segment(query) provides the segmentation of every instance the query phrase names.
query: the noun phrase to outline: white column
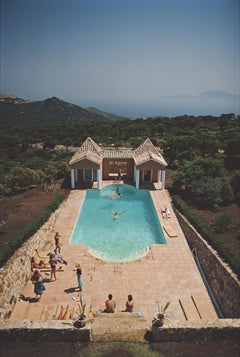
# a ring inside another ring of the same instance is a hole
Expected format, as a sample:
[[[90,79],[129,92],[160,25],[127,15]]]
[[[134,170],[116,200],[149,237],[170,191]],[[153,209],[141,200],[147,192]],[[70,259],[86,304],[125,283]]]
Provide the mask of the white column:
[[[97,188],[99,189],[101,186],[101,168],[99,169],[97,169]]]
[[[166,171],[164,170],[162,170],[162,190],[166,189],[165,188],[165,181]]]
[[[160,183],[161,179],[161,170],[158,170],[158,183]]]
[[[76,170],[72,169],[71,170],[71,188],[74,189],[75,189],[75,175],[74,171]]]
[[[136,189],[139,189],[139,170],[136,170]]]

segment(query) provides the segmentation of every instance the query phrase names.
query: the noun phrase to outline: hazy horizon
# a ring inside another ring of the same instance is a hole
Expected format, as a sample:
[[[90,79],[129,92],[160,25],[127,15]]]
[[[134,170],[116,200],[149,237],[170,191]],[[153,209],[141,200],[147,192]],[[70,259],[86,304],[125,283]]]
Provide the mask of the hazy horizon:
[[[239,114],[240,101],[229,97],[224,108],[221,102],[205,101],[203,109],[196,101],[200,93],[211,90],[220,90],[240,96],[240,76],[239,72],[240,56],[240,2],[236,0],[68,0],[44,0],[40,2],[29,0],[1,0],[1,67],[0,92],[32,100],[42,100],[53,96],[84,107],[96,107],[102,110],[132,117],[143,117],[155,115],[169,115],[188,114],[190,109],[192,115],[204,113],[211,114],[213,110],[221,114],[221,109]],[[190,96],[186,102],[178,97],[185,95]],[[176,102],[170,102],[169,97],[177,98]]]

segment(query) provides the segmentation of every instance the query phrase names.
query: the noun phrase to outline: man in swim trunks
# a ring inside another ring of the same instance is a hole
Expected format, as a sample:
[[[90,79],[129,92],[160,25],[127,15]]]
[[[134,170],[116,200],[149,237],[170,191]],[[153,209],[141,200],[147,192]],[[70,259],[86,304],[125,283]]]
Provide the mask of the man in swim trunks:
[[[124,210],[121,212],[116,212],[111,209],[111,213],[114,215],[114,219],[117,219],[121,214],[125,212],[125,210]]]
[[[108,300],[105,301],[105,306],[106,306],[105,310],[102,311],[108,313],[113,313],[115,312],[116,304],[115,300],[113,298],[112,294],[109,294],[108,296]]]

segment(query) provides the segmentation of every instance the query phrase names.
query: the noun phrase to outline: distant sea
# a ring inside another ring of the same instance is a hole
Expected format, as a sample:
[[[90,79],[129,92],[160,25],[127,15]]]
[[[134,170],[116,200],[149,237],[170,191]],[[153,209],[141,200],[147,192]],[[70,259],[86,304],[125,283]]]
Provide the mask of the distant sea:
[[[96,105],[100,110],[131,118],[144,118],[156,116],[163,116],[172,117],[185,114],[197,116],[202,115],[208,115],[219,116],[222,114],[234,113],[236,115],[240,115],[240,96],[232,95],[232,94],[220,91],[209,91],[196,96],[173,96],[159,97],[159,101],[150,103],[135,103],[121,104],[117,103]]]

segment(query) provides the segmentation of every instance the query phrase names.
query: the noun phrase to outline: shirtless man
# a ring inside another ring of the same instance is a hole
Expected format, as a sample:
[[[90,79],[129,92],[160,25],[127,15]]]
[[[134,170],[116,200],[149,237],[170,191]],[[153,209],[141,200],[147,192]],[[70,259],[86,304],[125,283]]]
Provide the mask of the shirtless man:
[[[102,311],[108,313],[113,313],[115,312],[116,304],[115,300],[113,299],[112,294],[109,294],[108,296],[108,300],[105,301],[105,306],[106,306],[105,310]]]
[[[121,212],[116,212],[111,209],[111,213],[114,215],[114,219],[117,219],[121,214],[125,212],[125,210],[124,210]]]
[[[119,193],[115,193],[115,194],[108,197],[109,200],[115,199],[119,199],[121,196],[120,191]]]
[[[126,302],[126,306],[125,310],[121,310],[124,312],[132,312],[134,307],[134,301],[132,295],[129,294],[128,296],[128,300]]]

